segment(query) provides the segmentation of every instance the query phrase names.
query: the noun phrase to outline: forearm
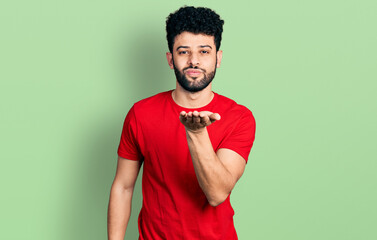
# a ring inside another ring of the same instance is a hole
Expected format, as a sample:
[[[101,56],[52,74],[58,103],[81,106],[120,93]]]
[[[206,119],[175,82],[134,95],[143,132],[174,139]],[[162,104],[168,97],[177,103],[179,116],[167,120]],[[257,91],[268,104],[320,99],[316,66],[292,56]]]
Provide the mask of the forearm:
[[[111,189],[109,204],[108,213],[108,222],[107,226],[108,230],[108,240],[123,240],[124,238],[131,211],[131,203],[132,199],[133,189],[125,189],[115,184],[114,183]]]
[[[234,185],[234,180],[230,172],[227,170],[214,151],[206,128],[201,131],[196,133],[186,130],[187,141],[192,159],[195,171],[199,184],[206,196],[209,202],[212,206],[216,206],[223,202],[228,196]]]

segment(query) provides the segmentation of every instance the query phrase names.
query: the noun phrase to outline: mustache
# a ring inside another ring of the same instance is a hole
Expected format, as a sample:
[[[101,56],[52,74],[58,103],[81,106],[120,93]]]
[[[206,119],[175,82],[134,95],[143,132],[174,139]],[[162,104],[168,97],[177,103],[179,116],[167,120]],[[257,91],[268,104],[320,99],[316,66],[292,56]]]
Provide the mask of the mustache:
[[[189,69],[198,70],[200,70],[205,73],[206,72],[205,69],[202,69],[196,66],[190,66],[182,69],[184,70],[182,71],[185,71]]]

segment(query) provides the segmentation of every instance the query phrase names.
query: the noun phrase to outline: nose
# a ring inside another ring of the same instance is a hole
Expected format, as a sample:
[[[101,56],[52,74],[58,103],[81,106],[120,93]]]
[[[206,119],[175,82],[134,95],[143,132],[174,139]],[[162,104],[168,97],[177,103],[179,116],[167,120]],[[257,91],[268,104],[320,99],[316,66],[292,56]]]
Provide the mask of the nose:
[[[188,63],[194,66],[195,66],[199,65],[200,61],[199,60],[199,56],[197,54],[193,53],[191,54],[190,55],[190,56],[188,60]]]

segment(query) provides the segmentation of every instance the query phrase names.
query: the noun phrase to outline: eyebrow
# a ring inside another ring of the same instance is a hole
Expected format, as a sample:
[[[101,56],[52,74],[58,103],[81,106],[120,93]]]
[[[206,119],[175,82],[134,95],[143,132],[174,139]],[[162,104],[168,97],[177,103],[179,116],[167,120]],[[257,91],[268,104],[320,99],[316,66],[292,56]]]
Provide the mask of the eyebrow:
[[[177,47],[176,51],[177,51],[181,48],[187,49],[191,47],[188,46],[181,46]],[[209,45],[201,45],[198,47],[203,48],[207,47],[211,49],[213,48]]]
[[[177,47],[176,51],[177,51],[181,48],[185,48],[186,49],[190,47],[186,46],[180,46],[178,47]]]
[[[202,48],[208,47],[212,49],[213,48],[209,45],[200,45],[201,49]]]

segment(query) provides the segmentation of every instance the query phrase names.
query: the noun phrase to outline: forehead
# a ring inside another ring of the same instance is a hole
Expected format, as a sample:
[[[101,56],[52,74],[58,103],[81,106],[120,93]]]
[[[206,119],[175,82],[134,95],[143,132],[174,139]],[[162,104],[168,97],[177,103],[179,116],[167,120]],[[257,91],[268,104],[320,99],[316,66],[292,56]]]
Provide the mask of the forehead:
[[[207,35],[205,34],[200,34],[202,33],[197,34],[189,32],[182,32],[182,33],[176,36],[174,42],[174,49],[175,49],[180,46],[186,46],[194,48],[194,47],[198,47],[202,45],[207,45],[212,46],[213,49],[215,47],[214,36]]]

